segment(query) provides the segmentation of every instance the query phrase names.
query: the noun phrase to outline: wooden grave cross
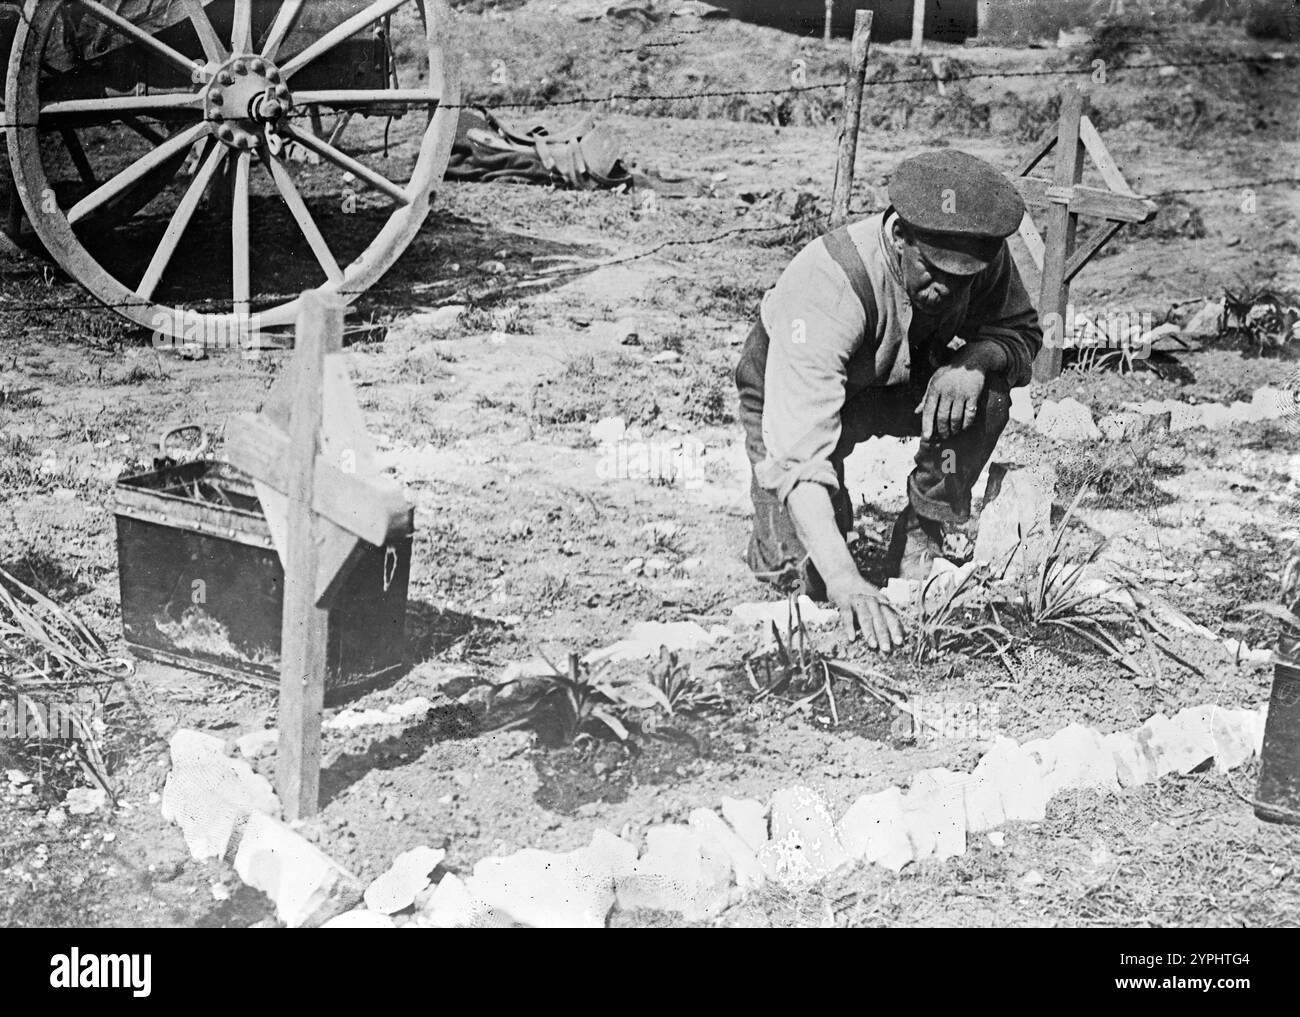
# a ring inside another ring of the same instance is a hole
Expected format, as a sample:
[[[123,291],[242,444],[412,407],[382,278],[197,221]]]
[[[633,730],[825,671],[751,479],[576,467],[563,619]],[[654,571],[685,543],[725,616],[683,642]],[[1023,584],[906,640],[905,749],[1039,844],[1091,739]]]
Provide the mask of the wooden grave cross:
[[[260,413],[237,416],[226,427],[226,457],[231,464],[252,477],[284,569],[277,789],[288,820],[313,815],[318,809],[321,724],[327,663],[329,608],[368,545],[380,546],[409,528],[411,510],[398,484],[379,473],[376,448],[368,432],[347,373],[342,348],[344,304],[329,295],[311,290],[303,294],[296,324],[295,352],[269,394]]]
[[[1071,322],[1066,322],[1071,280],[1125,224],[1149,222],[1158,212],[1154,201],[1133,192],[1087,114],[1087,96],[1078,88],[1064,91],[1059,119],[1017,170],[1013,180],[1029,209],[1013,242],[1017,262],[1028,286],[1039,293],[1039,314],[1044,327],[1044,345],[1034,364],[1034,381],[1045,381],[1060,375],[1063,343]],[[1075,244],[1079,216],[1104,219],[1106,224],[1082,244]],[[1091,158],[1107,187],[1101,188],[1082,184],[1085,155]],[[1051,180],[1029,175],[1054,149],[1057,155]],[[1046,236],[1039,232],[1032,216],[1032,211],[1043,213]]]

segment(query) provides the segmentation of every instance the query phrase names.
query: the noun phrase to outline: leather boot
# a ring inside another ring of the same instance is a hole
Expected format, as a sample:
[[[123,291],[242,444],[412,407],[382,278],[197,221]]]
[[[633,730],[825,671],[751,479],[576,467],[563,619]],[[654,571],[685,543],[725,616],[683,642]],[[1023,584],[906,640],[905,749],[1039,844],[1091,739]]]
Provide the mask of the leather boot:
[[[934,559],[943,556],[943,527],[939,522],[919,516],[909,504],[896,518],[889,549],[889,561],[897,576],[902,579],[923,582],[929,577]]]

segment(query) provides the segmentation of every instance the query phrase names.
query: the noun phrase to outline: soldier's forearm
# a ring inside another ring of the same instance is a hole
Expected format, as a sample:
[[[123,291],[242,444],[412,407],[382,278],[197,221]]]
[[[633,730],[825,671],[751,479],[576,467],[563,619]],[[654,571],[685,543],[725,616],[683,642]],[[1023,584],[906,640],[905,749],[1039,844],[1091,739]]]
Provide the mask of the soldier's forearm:
[[[840,580],[858,577],[858,571],[836,522],[829,492],[823,485],[814,483],[801,483],[794,488],[787,501],[787,507],[798,534],[823,580],[830,587]]]
[[[985,375],[1006,373],[1011,365],[1009,355],[1000,343],[988,340],[974,340],[967,343],[956,355],[953,362],[960,365],[972,367],[982,371]]]

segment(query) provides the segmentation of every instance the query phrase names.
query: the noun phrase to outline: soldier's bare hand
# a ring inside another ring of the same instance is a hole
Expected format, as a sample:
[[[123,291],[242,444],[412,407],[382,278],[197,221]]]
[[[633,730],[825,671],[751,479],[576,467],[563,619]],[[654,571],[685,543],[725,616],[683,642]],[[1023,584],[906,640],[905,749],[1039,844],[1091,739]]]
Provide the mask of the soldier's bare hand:
[[[857,637],[855,629],[860,629],[868,647],[887,654],[894,648],[903,646],[904,631],[898,615],[879,589],[856,574],[826,582],[828,600],[839,610],[846,637],[850,642]]]
[[[922,415],[922,438],[928,442],[935,437],[946,439],[962,432],[973,424],[978,411],[979,401],[985,386],[985,373],[976,367],[952,364],[939,367],[931,378],[923,401],[916,411]]]

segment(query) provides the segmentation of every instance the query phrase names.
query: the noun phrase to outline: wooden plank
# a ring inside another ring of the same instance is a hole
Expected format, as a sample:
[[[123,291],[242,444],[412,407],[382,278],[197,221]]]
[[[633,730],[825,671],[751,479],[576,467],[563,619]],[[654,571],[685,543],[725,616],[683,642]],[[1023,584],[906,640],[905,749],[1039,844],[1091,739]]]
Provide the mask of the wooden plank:
[[[1027,212],[1022,221],[1017,234],[1030,254],[1037,269],[1041,273],[1044,261],[1045,247],[1042,236],[1030,215]]]
[[[329,301],[319,293],[303,293],[296,331],[295,358],[299,386],[287,443],[288,549],[283,608],[277,787],[287,822],[312,816],[319,810],[320,739],[327,660],[329,611],[317,606],[315,589],[319,558],[317,538],[318,518],[314,510],[323,396],[323,374],[327,335],[342,335],[344,310],[341,302]]]
[[[912,17],[911,50],[918,53],[922,51],[924,44],[924,30],[926,7],[927,0],[913,0]]]
[[[832,42],[834,0],[825,0],[824,9],[824,25],[823,42],[825,46],[829,47]]]
[[[845,90],[845,110],[832,197],[831,229],[837,228],[847,223],[854,176],[861,117],[862,96],[870,45],[874,12],[859,10],[855,12],[855,21],[850,60],[850,67]]]
[[[1068,284],[1078,273],[1096,254],[1100,249],[1121,230],[1126,223],[1118,221],[1111,221],[1106,227],[1100,230],[1084,245],[1076,249],[1071,255],[1065,267],[1065,279]]]
[[[1107,190],[1078,184],[1068,188],[1068,195],[1063,192],[1071,211],[1078,215],[1137,223],[1149,221],[1156,214],[1157,206],[1151,200],[1135,195],[1120,194]],[[1050,181],[1035,177],[1019,177],[1012,180],[1029,209],[1043,211],[1059,203],[1053,199],[1056,185]]]
[[[1044,382],[1060,375],[1066,313],[1069,297],[1065,266],[1074,246],[1078,215],[1071,205],[1052,202],[1047,210],[1044,261],[1039,306],[1040,319],[1044,326],[1044,345],[1035,361],[1032,375],[1035,381]],[[1053,186],[1058,189],[1073,188],[1079,183],[1083,172],[1084,151],[1079,139],[1079,125],[1086,108],[1086,97],[1078,88],[1070,88],[1062,96]]]
[[[1057,142],[1058,128],[1055,124],[1046,131],[1036,144],[1029,155],[1014,172],[1014,176],[1024,176],[1031,172],[1054,148]]]
[[[346,473],[325,455],[317,453],[313,510],[369,543],[381,546],[391,537],[404,532],[411,510],[397,484],[380,477],[365,477]],[[290,474],[286,459],[290,452],[290,438],[272,424],[255,416],[248,415],[232,419],[226,428],[225,457],[232,465],[275,490],[288,493]]]
[[[1019,272],[1028,292],[1038,294],[1041,290],[1041,283],[1044,246],[1042,238],[1028,213],[1026,213],[1018,233],[1009,238],[1008,243]]]
[[[321,454],[342,471],[362,478],[379,477],[378,447],[365,426],[364,418],[348,375],[345,353],[338,350],[327,352],[324,373],[324,404],[326,408],[321,429]],[[317,589],[319,604],[325,605],[331,602],[369,545],[328,519],[323,519],[320,570]],[[297,383],[290,364],[274,384],[261,411],[262,415],[287,431],[292,399]],[[258,482],[258,496],[279,548],[283,547],[285,496]]]
[[[1080,120],[1080,137],[1085,149],[1110,189],[1121,194],[1135,195],[1090,118],[1085,115]]]

